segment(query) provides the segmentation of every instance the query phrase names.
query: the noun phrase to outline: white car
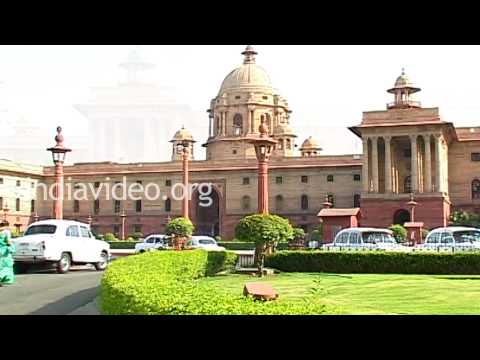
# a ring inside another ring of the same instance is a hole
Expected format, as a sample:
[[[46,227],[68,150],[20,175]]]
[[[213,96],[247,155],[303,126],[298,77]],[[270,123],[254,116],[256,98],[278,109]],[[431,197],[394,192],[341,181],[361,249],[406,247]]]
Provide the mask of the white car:
[[[453,227],[444,227],[435,229],[429,232],[424,243],[416,246],[416,249],[431,249],[439,250],[443,249],[458,250],[476,251],[480,250],[480,229],[465,227],[451,226]]]
[[[210,251],[223,251],[227,250],[224,247],[218,246],[217,242],[212,238],[207,236],[192,236],[192,237],[187,243],[187,247],[195,249],[204,249]]]
[[[169,248],[168,243],[168,239],[166,235],[154,234],[153,234],[145,238],[144,241],[135,245],[135,253],[142,253],[153,250],[164,250]]]
[[[66,220],[42,220],[29,225],[23,236],[15,239],[16,253],[14,258],[17,268],[21,271],[25,271],[30,264],[45,263],[50,263],[55,265],[58,273],[68,273],[72,264],[93,264],[98,271],[102,271],[107,267],[110,257],[110,246],[107,242],[96,239],[90,230],[90,226],[81,222]]]
[[[326,245],[327,249],[332,249],[339,248],[337,249],[368,250],[378,250],[395,251],[404,250],[405,247],[397,243],[391,230],[379,228],[348,228],[340,231],[335,237],[334,242]]]

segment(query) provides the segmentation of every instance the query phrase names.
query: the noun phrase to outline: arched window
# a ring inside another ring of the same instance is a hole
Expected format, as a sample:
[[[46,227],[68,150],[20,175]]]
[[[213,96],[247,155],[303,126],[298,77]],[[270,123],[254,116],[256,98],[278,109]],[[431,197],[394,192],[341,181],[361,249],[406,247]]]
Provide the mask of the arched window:
[[[286,139],[286,149],[289,150],[291,149],[291,141],[290,139]]]
[[[215,117],[215,123],[216,131],[216,135],[219,135],[220,133],[220,126],[221,126],[219,117],[217,117],[219,116]]]
[[[472,194],[472,199],[480,199],[480,180],[478,179],[474,179],[472,182],[471,188]]]
[[[251,202],[251,198],[248,196],[243,196],[242,199],[242,209],[245,210],[250,210]]]
[[[360,194],[355,194],[354,197],[354,202],[353,200],[354,204],[354,208],[360,208],[360,198],[361,200]]]
[[[234,136],[241,136],[243,133],[243,122],[242,115],[240,114],[235,114],[234,118],[233,119],[233,132]]]
[[[335,199],[333,194],[328,194],[328,201],[331,205],[331,207],[334,207],[335,205]]]
[[[163,208],[165,208],[165,212],[171,212],[171,199],[169,198],[168,197],[165,201],[165,205],[164,203],[165,207]]]
[[[411,193],[412,188],[411,187],[411,176],[407,176],[404,181],[404,193]]]
[[[16,211],[20,211],[21,209],[20,204],[20,200],[18,197],[16,200]]]
[[[301,198],[301,209],[304,210],[308,210],[309,205],[308,202],[308,196],[306,195],[302,195]]]
[[[283,206],[284,200],[282,195],[277,195],[275,198],[275,207],[276,211],[283,211]]]

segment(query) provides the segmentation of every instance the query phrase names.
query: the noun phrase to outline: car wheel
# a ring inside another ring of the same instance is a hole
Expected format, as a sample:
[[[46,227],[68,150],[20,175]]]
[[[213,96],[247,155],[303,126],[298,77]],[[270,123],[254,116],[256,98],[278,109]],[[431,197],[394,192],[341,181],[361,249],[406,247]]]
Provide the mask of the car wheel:
[[[57,272],[61,274],[65,274],[66,273],[70,270],[71,264],[71,258],[69,254],[67,253],[62,253],[60,261],[58,261],[57,266]]]
[[[93,265],[95,266],[95,267],[97,271],[101,271],[105,270],[108,265],[108,255],[106,252],[102,252],[101,255],[101,260]]]

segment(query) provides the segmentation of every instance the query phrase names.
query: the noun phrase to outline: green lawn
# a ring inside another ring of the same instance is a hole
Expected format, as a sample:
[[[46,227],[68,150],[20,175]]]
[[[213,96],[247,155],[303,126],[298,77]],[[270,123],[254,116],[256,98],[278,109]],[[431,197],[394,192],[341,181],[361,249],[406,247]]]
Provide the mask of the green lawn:
[[[248,275],[229,275],[204,278],[201,281],[236,294],[242,294],[244,283],[260,281],[269,283],[279,292],[279,302],[283,299],[297,299],[301,302],[303,296],[315,291],[323,303],[332,305],[339,310],[341,314],[474,314],[480,314],[480,276],[444,275],[434,276],[430,275],[360,274],[281,273],[261,279]]]

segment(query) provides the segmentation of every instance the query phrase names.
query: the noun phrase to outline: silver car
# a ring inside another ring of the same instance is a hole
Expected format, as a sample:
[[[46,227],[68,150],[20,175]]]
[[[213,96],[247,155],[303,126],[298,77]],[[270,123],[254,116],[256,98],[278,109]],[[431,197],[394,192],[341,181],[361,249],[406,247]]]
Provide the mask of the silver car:
[[[326,245],[326,248],[331,250],[336,249],[341,250],[345,249],[358,250],[380,250],[393,251],[404,250],[405,247],[397,243],[391,230],[379,228],[349,228],[340,231],[335,237],[334,242]]]
[[[423,244],[419,244],[415,249],[422,250],[451,250],[480,251],[480,229],[468,227],[461,227],[453,226],[451,227],[444,227],[435,229],[429,232]]]

